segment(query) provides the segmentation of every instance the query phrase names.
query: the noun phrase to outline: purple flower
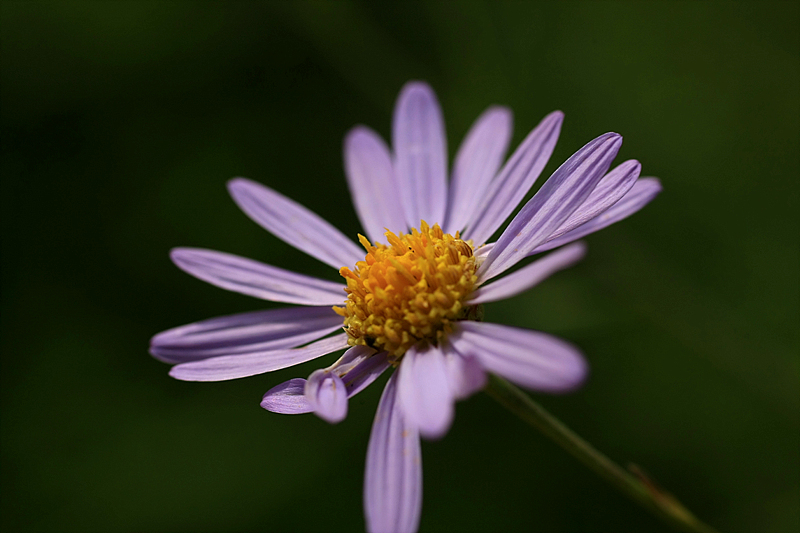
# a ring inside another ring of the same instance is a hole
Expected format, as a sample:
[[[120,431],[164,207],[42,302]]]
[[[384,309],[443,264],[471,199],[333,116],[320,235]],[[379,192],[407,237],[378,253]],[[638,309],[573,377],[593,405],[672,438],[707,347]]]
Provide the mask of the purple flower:
[[[267,410],[284,414],[314,413],[333,424],[346,418],[348,399],[362,390],[390,367],[396,368],[382,393],[368,445],[364,493],[367,530],[374,532],[415,532],[421,512],[422,476],[419,437],[440,438],[450,429],[455,402],[483,388],[488,371],[535,391],[565,392],[580,386],[588,368],[577,347],[544,333],[481,322],[481,304],[514,296],[583,258],[585,245],[572,243],[496,280],[525,257],[562,246],[631,215],[649,202],[662,189],[656,178],[639,178],[641,164],[631,159],[608,171],[623,139],[611,132],[592,140],[560,166],[510,223],[495,243],[486,243],[524,197],[548,161],[560,131],[563,114],[556,111],[545,117],[503,165],[512,130],[511,110],[492,106],[478,118],[460,147],[448,182],[444,122],[435,94],[427,84],[412,81],[402,89],[395,109],[392,133],[393,153],[375,131],[360,125],[349,132],[344,143],[345,170],[352,198],[366,235],[358,237],[367,254],[325,220],[269,188],[240,177],[228,182],[232,198],[251,219],[284,241],[339,270],[347,285],[317,279],[229,254],[201,249],[177,248],[170,257],[184,271],[217,286],[271,301],[303,306],[220,317],[165,331],[152,338],[151,352],[157,359],[174,364],[169,374],[180,380],[215,381],[246,377],[295,365],[348,347],[341,359],[305,379],[292,379],[267,391],[261,404]]]

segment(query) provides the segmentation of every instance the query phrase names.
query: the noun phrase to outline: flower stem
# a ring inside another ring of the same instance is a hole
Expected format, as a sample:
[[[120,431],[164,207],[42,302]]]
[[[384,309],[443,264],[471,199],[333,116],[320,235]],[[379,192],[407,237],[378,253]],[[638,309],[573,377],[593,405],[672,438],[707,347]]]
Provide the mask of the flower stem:
[[[493,398],[523,420],[536,428],[616,488],[678,530],[696,533],[716,533],[715,529],[699,520],[674,497],[660,489],[635,466],[630,466],[630,472],[621,467],[593,447],[543,408],[517,387],[502,378],[490,374],[485,391]]]

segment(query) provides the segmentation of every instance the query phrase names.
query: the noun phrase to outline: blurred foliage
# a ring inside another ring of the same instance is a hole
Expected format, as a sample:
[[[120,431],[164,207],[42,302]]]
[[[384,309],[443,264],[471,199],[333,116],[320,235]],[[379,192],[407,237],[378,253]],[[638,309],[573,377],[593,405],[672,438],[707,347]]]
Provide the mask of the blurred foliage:
[[[614,460],[638,464],[701,517],[723,531],[800,531],[797,183],[800,140],[798,2],[428,2],[424,3],[320,2],[5,2],[1,4],[2,189],[2,483],[0,527],[4,531],[351,531],[362,530],[362,477],[368,433],[380,390],[377,385],[354,399],[348,420],[332,427],[312,416],[286,417],[262,411],[260,395],[283,379],[310,374],[316,363],[231,383],[177,383],[146,353],[149,336],[182,323],[272,305],[205,285],[171,266],[166,252],[179,244],[218,249],[334,280],[337,274],[261,230],[237,210],[223,185],[237,174],[263,182],[321,214],[351,236],[360,230],[345,187],[341,158],[342,135],[357,122],[371,125],[388,138],[393,101],[405,80],[426,78],[437,91],[446,117],[451,155],[476,116],[489,104],[506,104],[515,111],[515,144],[548,112],[561,108],[568,118],[545,176],[582,144],[610,129],[627,138],[619,159],[636,158],[666,186],[663,195],[639,214],[589,238],[590,252],[582,264],[509,301],[487,306],[487,319],[560,334],[584,348],[593,370],[588,386],[569,396],[535,398]],[[456,424],[444,440],[424,443],[425,498],[420,531],[664,531],[663,526],[482,394],[459,404]]]

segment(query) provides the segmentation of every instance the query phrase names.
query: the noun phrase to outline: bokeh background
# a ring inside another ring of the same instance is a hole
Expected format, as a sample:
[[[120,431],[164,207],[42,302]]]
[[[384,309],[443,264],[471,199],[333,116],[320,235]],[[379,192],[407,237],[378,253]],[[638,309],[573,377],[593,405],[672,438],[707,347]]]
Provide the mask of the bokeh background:
[[[337,273],[266,233],[241,213],[226,194],[225,180],[238,175],[253,178],[303,203],[352,236],[360,230],[345,187],[340,146],[346,130],[360,122],[388,137],[395,96],[408,79],[426,79],[435,88],[445,112],[451,157],[473,120],[491,103],[514,108],[514,146],[547,112],[561,108],[567,116],[555,154],[535,188],[571,153],[602,132],[617,131],[626,137],[618,160],[636,158],[665,184],[662,195],[638,215],[588,238],[590,253],[582,264],[511,300],[487,306],[487,319],[552,332],[582,346],[593,369],[586,387],[568,396],[533,395],[548,409],[620,464],[636,463],[706,521],[724,531],[779,532],[800,531],[800,365],[798,361],[798,149],[800,145],[798,7],[797,2],[309,3],[211,2],[2,2],[2,87],[2,485],[0,527],[4,531],[354,531],[362,530],[362,478],[367,440],[381,385],[354,398],[348,420],[333,427],[312,416],[287,417],[261,410],[261,394],[284,379],[310,374],[316,363],[247,379],[215,384],[177,382],[147,353],[148,339],[160,330],[214,316],[264,308],[273,305],[215,288],[185,275],[168,261],[168,250],[178,244],[218,249],[333,280]],[[421,531],[668,531],[666,527],[481,393],[458,405],[456,423],[444,440],[424,443],[424,498]]]

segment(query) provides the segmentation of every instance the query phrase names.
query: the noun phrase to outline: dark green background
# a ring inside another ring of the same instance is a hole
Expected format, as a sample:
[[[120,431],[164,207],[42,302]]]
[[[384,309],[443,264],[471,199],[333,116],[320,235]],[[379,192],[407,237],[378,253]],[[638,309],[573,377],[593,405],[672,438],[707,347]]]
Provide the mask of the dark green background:
[[[240,213],[225,191],[225,180],[238,174],[260,181],[306,205],[352,236],[360,229],[345,187],[341,156],[342,135],[355,123],[368,123],[388,138],[395,96],[408,79],[426,79],[436,89],[445,113],[451,156],[474,118],[490,103],[509,105],[515,112],[514,145],[548,112],[561,108],[567,115],[557,149],[537,187],[569,154],[600,133],[616,130],[626,137],[619,159],[636,158],[665,184],[662,195],[638,215],[588,238],[590,253],[582,264],[515,298],[487,307],[487,320],[544,330],[571,340],[584,349],[593,372],[585,388],[569,396],[534,395],[557,416],[621,464],[636,463],[709,523],[725,531],[797,531],[800,526],[800,409],[798,349],[798,218],[798,6],[797,2],[539,3],[193,3],[175,2],[21,3],[2,2],[2,530],[7,531],[357,531],[362,529],[362,478],[368,434],[381,386],[372,387],[352,401],[348,420],[333,427],[312,416],[282,417],[259,409],[261,394],[286,378],[309,375],[316,363],[248,379],[211,384],[177,382],[146,352],[149,337],[164,329],[208,317],[268,307],[263,302],[206,285],[177,270],[167,259],[170,247],[184,245],[218,249],[335,280],[336,273],[266,233]],[[459,405],[455,425],[442,441],[424,444],[424,498],[421,531],[667,531],[664,526],[481,393]]]

